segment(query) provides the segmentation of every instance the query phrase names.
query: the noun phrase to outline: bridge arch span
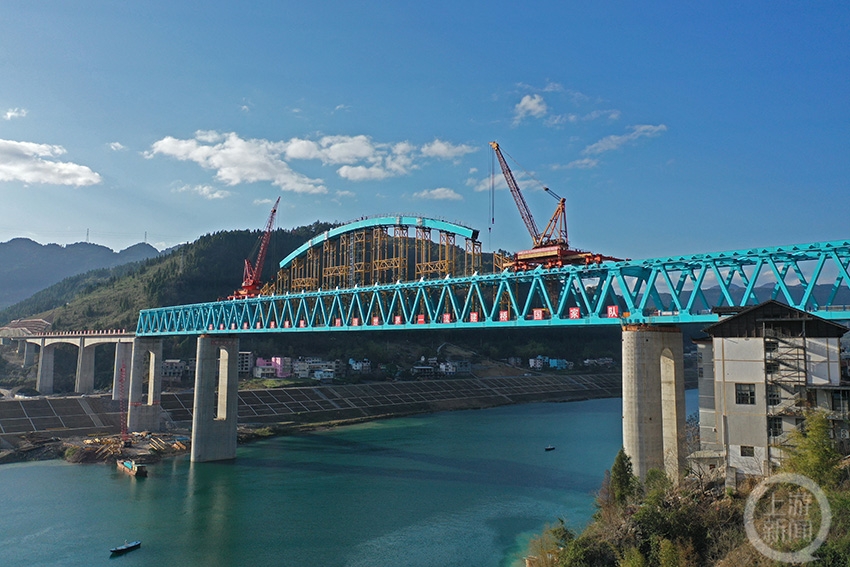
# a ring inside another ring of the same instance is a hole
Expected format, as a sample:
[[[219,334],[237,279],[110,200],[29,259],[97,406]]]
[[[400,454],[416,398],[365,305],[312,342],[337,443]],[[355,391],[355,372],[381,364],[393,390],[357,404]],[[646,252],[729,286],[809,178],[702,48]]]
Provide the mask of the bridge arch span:
[[[265,290],[269,294],[341,288],[445,277],[470,275],[481,270],[481,244],[478,240],[479,231],[463,225],[435,218],[407,215],[388,215],[360,219],[329,230],[309,240],[281,260],[274,288]]]

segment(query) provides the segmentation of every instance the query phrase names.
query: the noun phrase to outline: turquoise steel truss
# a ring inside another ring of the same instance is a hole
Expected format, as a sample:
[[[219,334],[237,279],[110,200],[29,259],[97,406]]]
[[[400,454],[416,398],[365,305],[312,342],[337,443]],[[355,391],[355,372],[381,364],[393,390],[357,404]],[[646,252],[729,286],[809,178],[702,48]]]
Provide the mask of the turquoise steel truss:
[[[754,305],[772,298],[831,320],[850,320],[850,240],[629,261],[523,272],[508,272],[299,293],[142,310],[138,321],[137,336],[146,336],[323,331],[357,332],[375,330],[475,329],[509,327],[645,324],[659,325],[716,322],[725,308]]]

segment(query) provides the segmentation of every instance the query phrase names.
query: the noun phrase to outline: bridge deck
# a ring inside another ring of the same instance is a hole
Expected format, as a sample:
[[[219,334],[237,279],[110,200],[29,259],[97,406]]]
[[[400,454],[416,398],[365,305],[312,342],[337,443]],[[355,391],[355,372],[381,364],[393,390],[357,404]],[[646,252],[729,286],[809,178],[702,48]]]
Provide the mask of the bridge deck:
[[[568,266],[554,269],[452,277],[341,288],[142,310],[137,327],[137,336],[324,331],[412,330],[465,328],[600,325],[715,323],[719,318],[718,309],[751,306],[773,299],[830,320],[850,320],[850,241],[833,241],[800,245],[754,249],[583,266]]]

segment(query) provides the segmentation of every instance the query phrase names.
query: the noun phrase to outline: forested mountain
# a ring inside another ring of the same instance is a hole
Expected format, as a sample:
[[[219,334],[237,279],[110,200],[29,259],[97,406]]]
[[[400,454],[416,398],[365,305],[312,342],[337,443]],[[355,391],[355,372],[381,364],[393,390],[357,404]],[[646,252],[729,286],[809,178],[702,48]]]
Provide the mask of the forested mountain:
[[[206,235],[165,255],[110,269],[100,269],[66,279],[17,304],[0,311],[0,324],[16,318],[37,316],[53,318],[53,329],[120,328],[134,331],[140,309],[170,305],[211,301],[230,294],[241,285],[245,257],[255,257],[261,231],[225,231]],[[264,279],[273,278],[277,261],[307,240],[334,225],[317,222],[311,225],[288,230],[278,229],[272,233],[264,273]]]
[[[88,243],[79,243],[62,246],[55,244],[43,245],[25,238],[17,238],[0,244],[0,308],[14,304],[66,278],[96,269],[109,268],[154,257],[160,254],[155,248],[147,244],[139,243],[119,252],[115,252],[104,246]]]

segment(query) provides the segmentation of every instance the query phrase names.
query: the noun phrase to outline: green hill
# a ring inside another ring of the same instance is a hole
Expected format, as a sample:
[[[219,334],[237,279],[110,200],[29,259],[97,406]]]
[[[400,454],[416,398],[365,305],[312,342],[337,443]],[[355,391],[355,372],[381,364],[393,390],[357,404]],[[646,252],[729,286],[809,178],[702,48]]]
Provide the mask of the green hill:
[[[32,317],[52,318],[54,330],[101,329],[135,329],[140,309],[172,305],[213,301],[231,293],[240,286],[245,257],[255,257],[261,231],[222,231],[206,235],[163,256],[108,269],[95,270],[65,279],[25,300],[0,311],[0,325],[17,318]],[[276,269],[276,262],[307,240],[329,229],[335,225],[318,222],[290,230],[278,229],[272,233],[264,273],[264,279],[271,279]]]
[[[28,297],[66,278],[94,270],[109,268],[158,256],[159,252],[148,244],[139,243],[117,253],[104,246],[83,242],[62,246],[55,244],[42,245],[26,238],[16,238],[0,244],[0,308],[7,307]]]

